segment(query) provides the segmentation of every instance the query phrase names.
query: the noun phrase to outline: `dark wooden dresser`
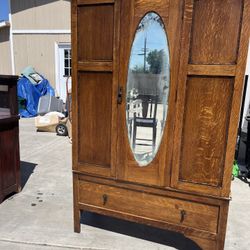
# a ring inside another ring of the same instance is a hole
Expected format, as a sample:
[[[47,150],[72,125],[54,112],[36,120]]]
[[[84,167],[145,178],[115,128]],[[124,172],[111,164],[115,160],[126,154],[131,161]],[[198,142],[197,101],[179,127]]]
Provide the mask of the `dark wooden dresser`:
[[[73,145],[74,227],[75,232],[80,232],[80,211],[89,211],[179,232],[197,243],[202,249],[213,250],[220,250],[224,248],[230,193],[230,189],[239,115],[250,30],[250,0],[72,0],[72,61]]]
[[[17,99],[17,81],[18,77],[14,76],[0,75],[0,204],[6,196],[14,192],[20,192],[20,167],[19,144],[19,121]]]

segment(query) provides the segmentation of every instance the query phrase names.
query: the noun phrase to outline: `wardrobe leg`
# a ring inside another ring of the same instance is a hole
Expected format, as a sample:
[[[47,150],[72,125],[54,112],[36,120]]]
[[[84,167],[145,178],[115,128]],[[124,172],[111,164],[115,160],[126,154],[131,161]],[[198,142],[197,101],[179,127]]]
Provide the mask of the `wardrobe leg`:
[[[74,232],[76,233],[80,233],[81,229],[80,221],[81,215],[81,210],[77,209],[75,209],[74,214]]]

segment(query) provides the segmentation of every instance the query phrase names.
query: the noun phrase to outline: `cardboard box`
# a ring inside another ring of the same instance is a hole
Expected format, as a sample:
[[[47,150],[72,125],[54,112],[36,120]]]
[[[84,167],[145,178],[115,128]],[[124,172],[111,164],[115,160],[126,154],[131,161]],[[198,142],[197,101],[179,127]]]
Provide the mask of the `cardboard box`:
[[[55,129],[59,122],[59,116],[57,114],[49,113],[43,116],[37,116],[35,119],[35,125],[38,131],[51,132],[56,132]]]

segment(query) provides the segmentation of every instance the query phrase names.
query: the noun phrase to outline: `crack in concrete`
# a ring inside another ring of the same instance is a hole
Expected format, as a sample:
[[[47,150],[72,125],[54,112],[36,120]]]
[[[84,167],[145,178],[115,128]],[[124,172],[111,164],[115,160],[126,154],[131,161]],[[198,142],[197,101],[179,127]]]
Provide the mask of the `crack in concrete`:
[[[109,250],[107,249],[101,248],[83,247],[72,246],[68,245],[52,244],[45,243],[33,242],[21,241],[17,241],[9,239],[0,239],[0,242],[8,243],[12,243],[19,244],[28,245],[32,246],[32,245],[36,246],[47,247],[55,247],[64,249],[68,249],[85,250]]]

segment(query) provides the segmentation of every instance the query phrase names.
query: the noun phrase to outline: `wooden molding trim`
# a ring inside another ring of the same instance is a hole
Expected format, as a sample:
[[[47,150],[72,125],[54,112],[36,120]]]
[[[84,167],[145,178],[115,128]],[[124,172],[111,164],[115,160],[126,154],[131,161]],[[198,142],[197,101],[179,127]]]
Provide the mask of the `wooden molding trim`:
[[[90,62],[78,62],[78,70],[81,71],[97,71],[112,72],[113,70],[113,63],[111,62],[101,62],[94,61]]]
[[[77,0],[77,5],[87,5],[102,4],[113,3],[116,1],[114,0]]]
[[[188,67],[188,75],[194,75],[211,76],[235,76],[236,70],[236,65],[199,65],[189,64]]]

